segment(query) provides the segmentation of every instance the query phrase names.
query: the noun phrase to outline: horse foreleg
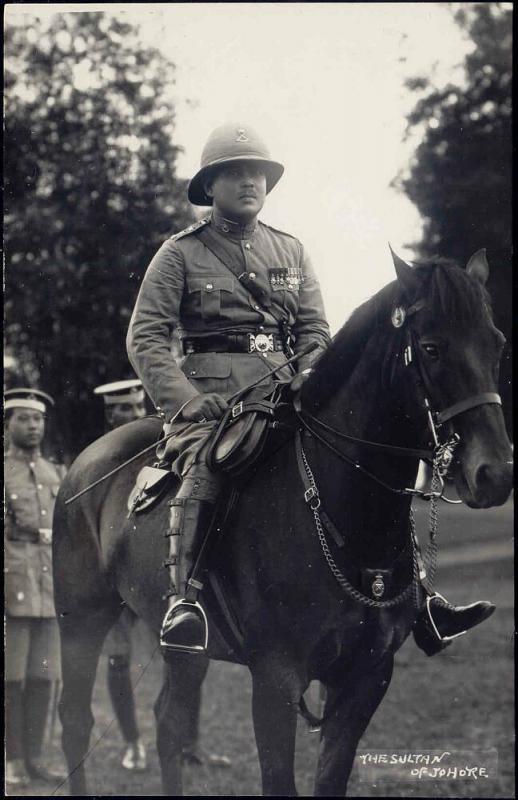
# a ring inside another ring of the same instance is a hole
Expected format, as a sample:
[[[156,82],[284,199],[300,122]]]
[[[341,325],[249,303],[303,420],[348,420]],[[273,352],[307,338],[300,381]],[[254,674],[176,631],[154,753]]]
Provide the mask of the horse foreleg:
[[[62,673],[63,686],[59,704],[59,712],[62,725],[62,748],[66,759],[69,777],[70,796],[87,795],[84,761],[88,750],[90,736],[94,721],[91,709],[91,702],[98,661],[103,642],[107,632],[116,619],[119,606],[111,606],[100,610],[96,613],[70,615],[65,621],[60,620]]]
[[[255,736],[261,768],[263,796],[297,796],[294,775],[294,762],[298,704],[305,687],[295,666],[280,656],[270,653],[251,666],[253,685],[253,717]]]
[[[197,726],[196,716],[198,711],[200,688],[206,675],[209,663],[208,658],[197,654],[176,654],[168,656],[165,666],[164,683],[155,704],[154,709],[157,725],[157,748],[161,766],[163,794],[167,796],[179,796],[183,794],[182,777],[182,750],[192,744],[192,732]]]
[[[336,796],[344,797],[358,743],[375,711],[386,693],[392,676],[393,662],[393,654],[387,654],[374,669],[357,676],[348,686],[329,689],[324,716],[331,715],[325,721],[322,729],[321,744],[314,795],[323,797]]]

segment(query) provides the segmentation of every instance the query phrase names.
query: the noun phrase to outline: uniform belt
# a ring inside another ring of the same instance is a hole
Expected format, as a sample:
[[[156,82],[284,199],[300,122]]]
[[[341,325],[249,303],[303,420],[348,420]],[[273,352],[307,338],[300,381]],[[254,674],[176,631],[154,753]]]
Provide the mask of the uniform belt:
[[[39,530],[35,528],[15,526],[9,533],[8,538],[11,541],[38,543],[40,540],[40,534]]]
[[[194,353],[229,353],[233,352],[246,353],[283,351],[283,344],[280,335],[276,333],[262,333],[232,334],[216,334],[207,336],[183,339],[183,351],[186,355]]]

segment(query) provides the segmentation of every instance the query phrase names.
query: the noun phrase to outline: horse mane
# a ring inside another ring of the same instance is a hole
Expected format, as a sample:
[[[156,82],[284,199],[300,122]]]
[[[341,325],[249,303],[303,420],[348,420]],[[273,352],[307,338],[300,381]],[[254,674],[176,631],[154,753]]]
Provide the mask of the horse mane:
[[[318,357],[313,366],[313,372],[303,386],[302,395],[304,406],[313,410],[323,405],[349,379],[359,360],[374,328],[384,317],[383,311],[389,309],[394,300],[398,284],[394,280],[353,311],[340,330],[336,333],[327,349]]]
[[[313,373],[303,386],[302,395],[304,406],[314,411],[326,403],[333,395],[351,376],[375,327],[385,326],[385,335],[395,330],[389,325],[390,313],[395,304],[404,302],[408,305],[417,300],[418,296],[405,300],[401,286],[397,280],[387,285],[353,311],[342,327],[334,336],[329,346],[314,363]],[[433,257],[415,264],[413,268],[421,279],[419,298],[426,297],[428,307],[447,319],[454,319],[461,323],[478,317],[482,303],[491,311],[490,297],[480,282],[471,278],[454,260],[437,257]]]

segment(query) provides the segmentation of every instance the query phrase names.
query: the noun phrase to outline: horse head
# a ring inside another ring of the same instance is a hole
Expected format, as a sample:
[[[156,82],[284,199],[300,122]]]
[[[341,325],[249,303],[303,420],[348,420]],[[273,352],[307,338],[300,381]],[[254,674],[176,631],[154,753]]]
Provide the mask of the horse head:
[[[455,434],[459,437],[451,469],[459,496],[471,508],[484,508],[504,503],[512,489],[512,451],[506,431],[497,389],[500,360],[506,337],[494,326],[489,296],[484,286],[490,271],[484,250],[480,250],[470,258],[465,270],[448,261],[436,260],[411,267],[392,251],[397,277],[396,299],[392,315],[392,326],[404,328],[410,352],[404,362],[411,360],[431,407],[431,419],[436,419],[439,440]]]

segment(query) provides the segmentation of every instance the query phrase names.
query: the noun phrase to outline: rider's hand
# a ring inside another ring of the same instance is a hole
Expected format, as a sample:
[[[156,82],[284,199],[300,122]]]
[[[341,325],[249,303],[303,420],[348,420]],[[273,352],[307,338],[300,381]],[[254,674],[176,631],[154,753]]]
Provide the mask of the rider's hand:
[[[200,422],[220,419],[224,412],[228,407],[228,402],[217,393],[208,393],[194,397],[188,402],[182,410],[181,417],[187,421]]]
[[[312,371],[311,368],[307,368],[293,378],[290,384],[290,388],[292,392],[296,393],[300,390],[303,384],[309,377]]]

